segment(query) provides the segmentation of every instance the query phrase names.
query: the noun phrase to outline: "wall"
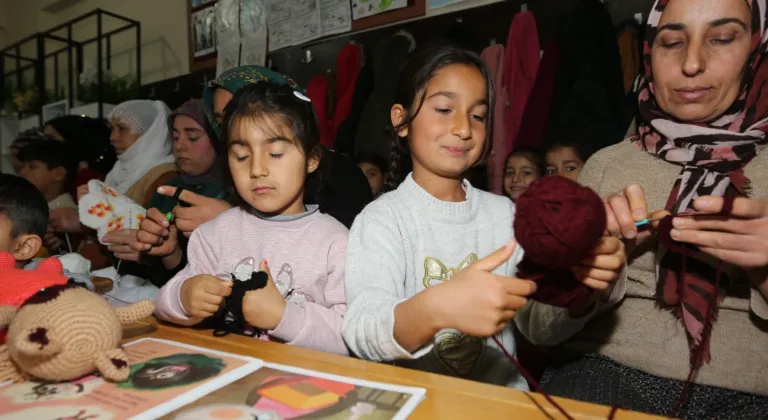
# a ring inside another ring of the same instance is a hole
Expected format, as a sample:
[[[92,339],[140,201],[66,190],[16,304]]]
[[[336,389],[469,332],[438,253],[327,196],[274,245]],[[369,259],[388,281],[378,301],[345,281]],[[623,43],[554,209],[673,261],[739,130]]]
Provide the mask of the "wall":
[[[37,32],[46,30],[98,8],[141,22],[142,83],[149,83],[189,73],[188,49],[187,0],[63,0],[69,6],[55,12],[41,10],[53,0],[0,0],[0,12],[13,10],[12,14],[6,13],[6,29],[0,36],[0,44],[4,46]],[[118,75],[133,74],[136,68],[135,33],[132,29],[113,37],[111,50],[112,62],[112,71]],[[82,40],[96,36],[96,17],[77,23],[72,37]],[[85,65],[96,66],[97,49],[95,43],[84,50]],[[124,24],[112,18],[106,16],[103,21],[104,32]],[[46,42],[46,49],[52,51],[65,45],[51,40]],[[33,55],[34,45],[30,42],[23,53]],[[49,59],[46,66],[52,69],[54,60]],[[61,58],[61,67],[66,63],[66,53]],[[60,30],[57,35],[66,36],[66,30]],[[51,69],[48,79],[51,83]]]

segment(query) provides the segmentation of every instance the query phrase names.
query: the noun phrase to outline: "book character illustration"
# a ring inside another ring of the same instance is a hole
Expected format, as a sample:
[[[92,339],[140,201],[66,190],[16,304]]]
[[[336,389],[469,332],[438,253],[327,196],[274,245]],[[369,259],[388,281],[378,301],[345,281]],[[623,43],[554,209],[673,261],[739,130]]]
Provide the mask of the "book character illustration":
[[[155,358],[148,361],[131,366],[131,373],[129,379],[119,384],[119,388],[139,390],[162,390],[173,387],[184,386],[203,381],[216,376],[223,371],[226,365],[222,359],[211,357],[201,354],[176,354],[169,356]]]

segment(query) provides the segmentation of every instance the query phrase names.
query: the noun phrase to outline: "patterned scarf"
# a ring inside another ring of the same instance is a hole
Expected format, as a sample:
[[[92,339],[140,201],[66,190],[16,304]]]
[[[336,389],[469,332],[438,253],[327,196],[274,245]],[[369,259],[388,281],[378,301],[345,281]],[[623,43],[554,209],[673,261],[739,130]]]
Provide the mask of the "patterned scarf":
[[[250,84],[262,81],[267,81],[279,84],[287,84],[297,90],[298,86],[293,80],[286,76],[264,67],[258,66],[240,66],[225,72],[211,82],[204,88],[203,97],[203,104],[206,117],[216,135],[221,137],[221,126],[215,121],[213,95],[216,88],[221,88],[226,90],[234,95],[240,89]]]
[[[639,148],[665,161],[681,166],[681,171],[672,189],[666,208],[674,214],[691,212],[695,198],[708,195],[730,197],[748,194],[748,181],[742,168],[766,146],[768,127],[768,86],[768,60],[763,59],[768,51],[768,33],[766,29],[766,0],[746,0],[752,11],[751,27],[752,39],[752,50],[743,78],[740,94],[732,106],[720,117],[710,123],[682,123],[667,115],[656,105],[651,68],[651,50],[658,28],[661,15],[669,0],[657,0],[648,18],[643,53],[645,74],[638,83],[639,101],[639,135],[630,140]],[[704,362],[710,362],[709,339],[720,299],[719,283],[720,267],[716,268],[697,256],[697,251],[691,247],[685,253],[660,245],[657,272],[659,305],[671,309],[681,321],[687,333],[691,355],[691,376]]]

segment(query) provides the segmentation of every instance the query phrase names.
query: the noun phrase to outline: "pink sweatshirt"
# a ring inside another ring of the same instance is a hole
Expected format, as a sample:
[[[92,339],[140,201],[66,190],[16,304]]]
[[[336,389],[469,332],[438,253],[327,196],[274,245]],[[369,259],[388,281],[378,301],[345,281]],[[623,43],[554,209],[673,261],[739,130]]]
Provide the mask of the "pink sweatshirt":
[[[348,230],[331,216],[316,211],[294,220],[266,220],[249,214],[236,207],[194,230],[187,246],[188,265],[168,282],[161,290],[156,302],[156,315],[165,320],[182,325],[192,325],[197,321],[188,318],[180,298],[180,290],[184,280],[202,274],[216,275],[232,273],[236,265],[245,258],[251,257],[258,261],[267,260],[274,280],[283,294],[291,289],[283,319],[274,330],[268,332],[270,337],[291,344],[344,355],[349,354],[341,335],[342,320],[347,307],[345,298],[344,275]]]

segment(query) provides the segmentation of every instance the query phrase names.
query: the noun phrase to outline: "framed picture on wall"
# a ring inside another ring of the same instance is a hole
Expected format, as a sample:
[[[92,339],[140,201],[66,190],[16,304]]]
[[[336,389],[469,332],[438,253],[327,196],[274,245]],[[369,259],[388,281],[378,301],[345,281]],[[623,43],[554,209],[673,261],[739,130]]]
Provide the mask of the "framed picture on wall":
[[[212,54],[216,52],[215,26],[215,7],[209,7],[194,12],[191,15],[190,23],[192,31],[192,54],[194,58],[201,58]]]
[[[217,0],[191,0],[191,4],[192,8],[196,8],[209,4],[213,3]]]

